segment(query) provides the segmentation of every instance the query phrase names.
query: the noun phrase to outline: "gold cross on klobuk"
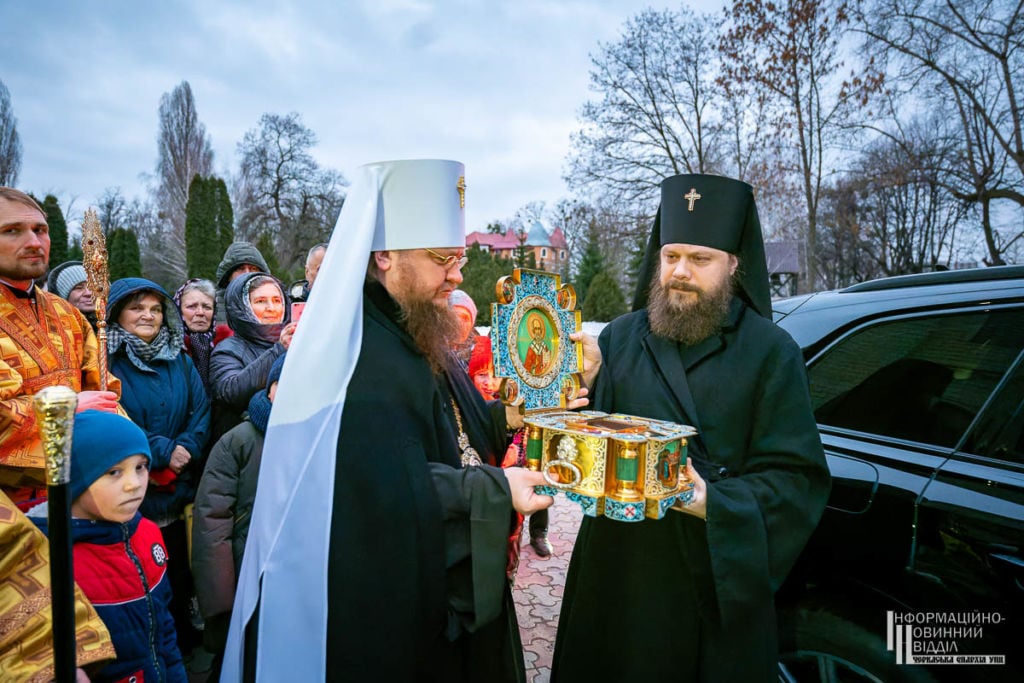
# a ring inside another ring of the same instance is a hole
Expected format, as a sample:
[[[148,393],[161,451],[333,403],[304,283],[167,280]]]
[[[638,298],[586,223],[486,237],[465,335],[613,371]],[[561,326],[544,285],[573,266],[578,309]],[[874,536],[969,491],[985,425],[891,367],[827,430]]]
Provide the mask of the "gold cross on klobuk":
[[[694,206],[695,202],[701,198],[702,196],[696,192],[695,188],[691,188],[691,190],[685,196],[684,194],[684,199],[688,200],[688,211],[691,212],[694,210]]]
[[[464,208],[465,204],[465,195],[466,185],[464,176],[460,176],[457,183],[456,188],[459,194],[460,208]]]

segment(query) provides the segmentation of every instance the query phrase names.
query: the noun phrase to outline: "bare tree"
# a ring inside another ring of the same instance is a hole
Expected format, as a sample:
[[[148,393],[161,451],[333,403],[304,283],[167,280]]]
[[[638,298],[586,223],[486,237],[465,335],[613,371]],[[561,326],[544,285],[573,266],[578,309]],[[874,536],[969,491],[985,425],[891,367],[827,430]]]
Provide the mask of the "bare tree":
[[[715,80],[720,71],[715,50],[719,22],[708,15],[697,15],[684,6],[678,12],[646,10],[626,22],[619,42],[601,45],[598,55],[592,58],[591,89],[599,98],[584,104],[580,114],[581,128],[572,136],[566,179],[573,190],[587,189],[629,204],[640,202],[649,207],[663,178],[677,174],[722,171],[728,167],[731,150],[722,125],[722,89]]]
[[[131,206],[122,193],[120,187],[107,187],[97,202],[97,217],[106,235],[115,229],[128,227],[128,219]]]
[[[170,92],[162,95],[159,110],[158,159],[156,168],[158,185],[155,194],[155,202],[166,233],[162,238],[167,274],[183,281],[186,275],[185,242],[185,220],[189,184],[196,174],[207,176],[212,173],[213,157],[212,147],[204,126],[199,120],[191,87],[187,81],[183,81]]]
[[[900,138],[881,137],[868,147],[845,178],[838,182],[834,191],[827,194],[822,215],[822,243],[819,248],[823,278],[828,286],[839,286],[874,277],[922,272],[952,267],[961,256],[957,250],[958,236],[969,205],[954,196],[935,179],[931,169],[950,166],[949,152],[938,119],[932,118],[911,122],[900,131]]]
[[[317,141],[315,133],[303,125],[299,114],[294,112],[287,115],[263,114],[256,128],[247,132],[238,146],[240,171],[234,183],[233,203],[236,209],[238,229],[236,233],[240,238],[256,241],[261,237],[271,240],[275,246],[281,267],[290,270],[297,268],[312,245],[326,240],[334,226],[344,200],[345,179],[338,171],[320,168],[310,152]]]
[[[9,91],[4,83],[0,80],[0,186],[7,186],[12,187],[16,184],[21,165],[22,153],[22,148],[17,129],[17,121],[14,115]]]
[[[1001,232],[993,219],[993,203],[1004,199],[1024,208],[1024,124],[1019,91],[1024,65],[1024,0],[877,0],[864,5],[857,14],[857,28],[866,38],[865,50],[884,53],[892,67],[892,79],[933,108],[947,111],[946,119],[957,124],[951,139],[959,147],[959,158],[954,165],[935,170],[934,177],[958,198],[977,206],[984,237],[987,263],[994,265],[1005,263],[1004,254],[1024,238],[1024,231]]]
[[[726,62],[726,78],[743,84],[769,99],[772,105],[770,120],[779,143],[790,146],[791,152],[783,154],[782,159],[795,158],[793,170],[799,180],[803,195],[805,235],[808,253],[807,284],[813,290],[818,284],[816,257],[818,209],[828,171],[826,164],[827,153],[837,148],[844,138],[851,115],[866,102],[866,95],[880,87],[881,79],[869,68],[843,82],[840,76],[839,42],[850,19],[846,0],[734,0],[726,12],[731,22],[719,45]]]

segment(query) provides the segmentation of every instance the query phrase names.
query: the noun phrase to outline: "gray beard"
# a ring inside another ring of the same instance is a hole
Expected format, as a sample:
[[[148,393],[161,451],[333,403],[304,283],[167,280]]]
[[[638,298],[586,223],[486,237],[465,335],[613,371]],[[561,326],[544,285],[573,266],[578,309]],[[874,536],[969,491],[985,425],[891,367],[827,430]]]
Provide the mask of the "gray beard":
[[[671,300],[665,286],[661,284],[660,279],[656,276],[652,282],[647,310],[651,329],[657,335],[680,343],[687,346],[692,346],[720,333],[728,316],[729,306],[733,296],[731,279],[726,280],[723,285],[709,292],[704,292],[687,285],[680,288],[697,293],[696,301],[680,306]]]

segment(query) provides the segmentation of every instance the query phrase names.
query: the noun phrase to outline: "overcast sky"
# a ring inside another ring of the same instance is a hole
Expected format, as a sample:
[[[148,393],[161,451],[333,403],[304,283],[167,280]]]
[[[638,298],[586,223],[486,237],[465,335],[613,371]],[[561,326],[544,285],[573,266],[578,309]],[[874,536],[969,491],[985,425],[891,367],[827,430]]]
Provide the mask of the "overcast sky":
[[[313,153],[320,164],[351,176],[356,165],[385,159],[433,157],[458,159],[467,165],[467,230],[482,228],[490,220],[511,218],[518,208],[534,199],[552,203],[568,193],[561,176],[577,113],[588,97],[590,57],[602,42],[617,41],[624,22],[646,7],[678,8],[680,3],[655,0],[329,0],[257,2],[98,0],[0,0],[0,76],[10,91],[23,148],[19,187],[39,195],[55,193],[64,204],[73,196],[75,218],[108,187],[120,186],[127,197],[142,196],[156,163],[157,113],[160,97],[185,79],[191,84],[200,118],[212,141],[217,173],[224,175],[237,171],[236,144],[264,113],[298,112],[320,139]],[[722,0],[693,0],[693,8],[718,10]]]

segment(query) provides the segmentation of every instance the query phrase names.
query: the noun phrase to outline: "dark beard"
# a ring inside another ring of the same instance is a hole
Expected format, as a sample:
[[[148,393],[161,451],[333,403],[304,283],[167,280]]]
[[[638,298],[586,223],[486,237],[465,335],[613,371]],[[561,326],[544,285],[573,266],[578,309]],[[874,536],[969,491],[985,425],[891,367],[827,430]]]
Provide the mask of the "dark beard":
[[[657,335],[690,346],[694,345],[720,332],[725,322],[732,297],[731,279],[728,279],[718,287],[708,292],[703,292],[689,285],[676,286],[677,288],[695,292],[697,296],[696,301],[679,307],[670,300],[666,287],[661,284],[659,276],[655,276],[652,282],[647,310],[651,329]]]
[[[458,316],[448,307],[440,307],[431,300],[422,301],[398,301],[401,310],[400,321],[417,346],[427,359],[434,373],[439,374],[446,369],[451,350],[459,338],[460,324]]]

